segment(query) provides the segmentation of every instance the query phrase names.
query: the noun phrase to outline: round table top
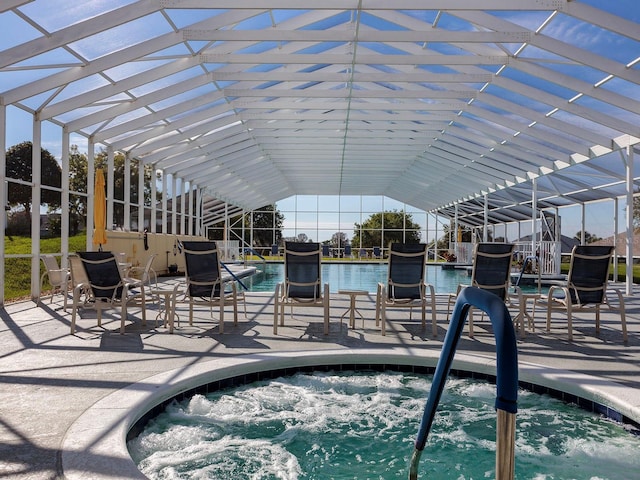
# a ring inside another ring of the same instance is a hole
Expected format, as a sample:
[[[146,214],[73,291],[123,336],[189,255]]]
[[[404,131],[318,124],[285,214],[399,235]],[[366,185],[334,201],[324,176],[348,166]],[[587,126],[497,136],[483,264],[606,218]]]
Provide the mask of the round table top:
[[[151,293],[159,295],[164,294],[172,294],[177,292],[175,288],[155,288],[150,290]]]
[[[338,294],[353,295],[367,295],[369,292],[365,290],[364,290],[343,289],[338,291]]]

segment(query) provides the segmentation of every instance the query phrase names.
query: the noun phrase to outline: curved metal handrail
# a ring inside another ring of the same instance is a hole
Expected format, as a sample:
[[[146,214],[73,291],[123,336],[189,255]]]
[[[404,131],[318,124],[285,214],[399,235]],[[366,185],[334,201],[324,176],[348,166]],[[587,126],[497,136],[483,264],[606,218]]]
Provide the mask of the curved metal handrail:
[[[525,272],[527,265],[530,263],[533,269],[533,263],[535,260],[537,267],[537,274],[538,294],[541,289],[541,274],[540,261],[538,255],[531,255],[533,256],[528,256],[524,258],[522,267],[517,280],[514,286],[514,291],[517,291],[517,287],[519,287],[520,282]]]
[[[514,479],[515,416],[517,409],[518,371],[516,337],[510,315],[503,301],[495,295],[475,287],[466,287],[458,296],[437,366],[417,437],[410,465],[409,480],[416,480],[418,475],[418,466],[435,414],[469,310],[472,307],[481,309],[489,315],[496,339],[497,369],[497,394],[495,406],[498,412],[496,439],[497,443],[496,454],[496,480]]]

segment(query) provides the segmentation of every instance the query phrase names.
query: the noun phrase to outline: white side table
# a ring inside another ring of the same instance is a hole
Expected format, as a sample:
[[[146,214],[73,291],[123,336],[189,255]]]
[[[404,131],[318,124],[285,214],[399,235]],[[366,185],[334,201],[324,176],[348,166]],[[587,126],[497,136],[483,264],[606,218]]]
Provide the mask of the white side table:
[[[341,317],[341,324],[344,317],[349,313],[349,324],[352,329],[356,328],[355,327],[355,314],[357,313],[362,320],[363,326],[364,329],[364,318],[363,316],[356,307],[356,301],[358,296],[362,296],[370,294],[365,290],[339,290],[338,294],[349,295],[350,301],[349,308],[345,311]]]
[[[518,302],[518,313],[513,321],[523,338],[526,334],[525,319],[527,320],[529,330],[535,331],[535,325],[533,316],[529,311],[527,307],[529,300],[535,301],[541,298],[541,294],[537,293],[512,293],[509,298]]]
[[[156,317],[156,325],[158,319],[162,317],[165,328],[169,323],[169,333],[173,333],[174,327],[174,320],[177,316],[179,325],[179,317],[175,312],[175,308],[179,287],[178,283],[174,288],[157,288],[150,291],[152,295],[156,295],[161,299],[160,310]]]

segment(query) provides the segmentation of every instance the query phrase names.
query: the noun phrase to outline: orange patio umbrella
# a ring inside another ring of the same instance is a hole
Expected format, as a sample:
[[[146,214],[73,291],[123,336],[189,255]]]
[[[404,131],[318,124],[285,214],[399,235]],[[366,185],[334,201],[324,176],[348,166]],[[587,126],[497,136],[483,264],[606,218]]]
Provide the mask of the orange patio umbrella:
[[[106,230],[106,204],[105,183],[104,174],[102,169],[97,169],[95,177],[94,198],[94,220],[93,243],[95,245],[99,245],[99,249],[102,250],[102,245],[107,243]]]

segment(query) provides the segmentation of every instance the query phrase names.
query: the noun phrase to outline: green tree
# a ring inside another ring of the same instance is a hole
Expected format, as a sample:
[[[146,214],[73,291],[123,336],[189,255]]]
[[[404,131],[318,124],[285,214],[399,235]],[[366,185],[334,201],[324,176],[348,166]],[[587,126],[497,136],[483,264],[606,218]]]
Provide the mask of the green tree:
[[[80,232],[81,226],[86,225],[87,213],[87,197],[86,199],[87,187],[88,161],[86,155],[79,152],[77,145],[72,145],[70,149],[69,160],[70,182],[69,188],[71,192],[69,200],[69,227],[71,235],[75,235]]]
[[[370,248],[376,246],[382,246],[383,241],[387,244],[392,242],[419,243],[421,239],[420,232],[420,226],[413,222],[412,215],[401,211],[393,210],[373,214],[361,224],[354,223],[354,235],[351,243],[354,248]]]
[[[329,243],[332,248],[344,248],[344,247],[348,242],[348,240],[347,235],[343,232],[337,232],[333,234]]]
[[[114,201],[114,223],[118,225],[128,227],[124,225],[124,212],[125,186],[125,156],[118,152],[114,154],[114,169],[112,173],[107,170],[108,152],[103,149],[96,155],[95,164],[95,168],[103,168],[105,175],[105,180],[109,182],[109,175],[113,175],[114,187],[113,193]],[[132,161],[130,165],[130,179],[131,191],[126,193],[129,197],[130,202],[134,205],[138,203],[139,194],[138,187],[139,169],[136,162]],[[151,197],[151,182],[153,174],[153,170],[151,166],[145,166],[144,171],[144,203],[148,204]],[[161,192],[158,192],[157,201],[161,199]]]
[[[82,226],[86,225],[87,211],[87,190],[88,181],[94,181],[88,178],[88,159],[86,154],[80,152],[77,145],[71,145],[69,155],[70,187],[69,211],[70,219],[69,226],[70,234],[74,235],[80,232]],[[124,200],[124,155],[117,153],[114,157],[114,199]],[[136,162],[132,162],[131,175],[131,203],[136,204],[138,200],[138,170]],[[154,170],[149,166],[145,166],[144,195],[146,204],[151,199],[151,180]],[[107,152],[103,150],[96,155],[95,168],[103,168],[107,179],[109,174],[107,170]],[[114,206],[114,221],[120,225],[124,220],[124,204],[116,202]],[[158,200],[162,197],[162,192],[157,192]]]
[[[230,220],[230,228],[231,232],[230,239],[242,239],[246,245],[250,245],[251,235],[251,218],[253,218],[253,247],[270,247],[274,241],[274,228],[275,230],[275,243],[279,244],[282,237],[282,230],[285,216],[272,205],[268,205],[253,211],[253,216],[249,213],[234,218]],[[214,230],[220,232],[220,239],[222,239],[224,221],[214,225]],[[243,235],[243,224],[244,226],[244,238]]]
[[[6,153],[6,178],[20,180],[27,183],[8,182],[8,202],[11,207],[22,206],[25,212],[31,215],[32,193],[32,188],[30,184],[32,180],[32,153],[33,147],[32,142],[26,141],[9,148]],[[61,170],[60,166],[52,154],[45,149],[41,149],[41,181],[42,185],[60,188],[61,184]],[[44,188],[41,191],[41,204],[45,204],[54,209],[60,207],[60,192]]]
[[[585,243],[588,244],[596,242],[602,240],[602,238],[590,233],[586,231],[585,232]],[[576,240],[580,241],[581,239],[581,232],[577,232],[574,237]]]

